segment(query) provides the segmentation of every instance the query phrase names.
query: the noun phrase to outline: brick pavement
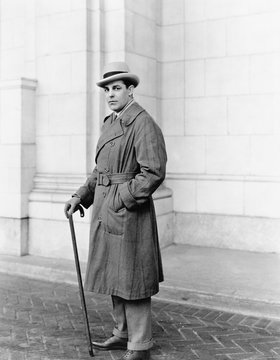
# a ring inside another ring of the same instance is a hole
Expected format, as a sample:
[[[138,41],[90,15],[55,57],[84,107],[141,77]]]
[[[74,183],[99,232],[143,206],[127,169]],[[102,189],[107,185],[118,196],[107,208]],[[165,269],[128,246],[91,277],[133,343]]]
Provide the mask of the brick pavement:
[[[23,277],[0,274],[0,360],[35,360],[90,359],[88,352],[77,286],[28,279]],[[223,360],[261,360],[280,359],[280,321],[212,310],[185,305],[153,300],[153,322],[155,345],[152,351],[152,360],[210,360],[214,359]],[[99,340],[109,336],[113,325],[113,318],[111,312],[110,298],[87,292],[86,296],[92,335],[95,340]],[[96,352],[96,359],[105,360],[115,360],[122,355],[121,350],[112,352]]]

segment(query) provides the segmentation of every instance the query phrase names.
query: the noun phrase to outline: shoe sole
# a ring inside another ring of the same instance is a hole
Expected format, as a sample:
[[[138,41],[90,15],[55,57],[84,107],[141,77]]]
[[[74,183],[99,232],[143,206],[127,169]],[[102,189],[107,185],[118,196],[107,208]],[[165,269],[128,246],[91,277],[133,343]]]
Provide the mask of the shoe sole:
[[[119,350],[127,350],[127,346],[123,346],[119,345],[119,346],[104,347],[100,347],[93,344],[92,343],[93,348],[100,351],[104,351]]]

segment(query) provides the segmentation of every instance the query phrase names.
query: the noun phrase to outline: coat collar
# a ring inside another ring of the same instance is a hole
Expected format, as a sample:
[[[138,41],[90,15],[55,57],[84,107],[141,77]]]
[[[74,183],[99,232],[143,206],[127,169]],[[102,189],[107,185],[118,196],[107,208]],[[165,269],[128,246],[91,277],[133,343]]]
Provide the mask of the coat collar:
[[[126,127],[130,125],[141,112],[145,111],[138,103],[134,102],[124,113],[111,124],[112,116],[113,118],[113,113],[105,118],[102,130],[102,133],[98,141],[96,152],[96,161],[100,151],[104,146],[107,143],[120,136],[124,135],[124,126]]]
[[[135,102],[129,106],[127,110],[125,110],[123,114],[120,117],[120,119],[125,126],[129,126],[141,112],[146,111],[136,102]]]

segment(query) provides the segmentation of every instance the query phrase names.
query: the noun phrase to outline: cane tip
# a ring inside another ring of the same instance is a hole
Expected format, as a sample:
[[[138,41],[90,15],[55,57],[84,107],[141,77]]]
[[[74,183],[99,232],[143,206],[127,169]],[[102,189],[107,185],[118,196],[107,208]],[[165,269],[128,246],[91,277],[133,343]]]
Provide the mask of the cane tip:
[[[92,357],[94,357],[94,354],[92,349],[89,349],[89,355]]]

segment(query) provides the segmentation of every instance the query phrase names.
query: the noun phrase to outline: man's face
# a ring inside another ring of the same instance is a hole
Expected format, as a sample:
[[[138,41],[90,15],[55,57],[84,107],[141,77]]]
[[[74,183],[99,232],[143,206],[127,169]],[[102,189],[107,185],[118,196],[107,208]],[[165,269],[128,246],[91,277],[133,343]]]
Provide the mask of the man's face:
[[[110,109],[116,112],[120,112],[126,105],[130,100],[131,99],[130,95],[132,95],[133,91],[133,87],[132,85],[127,88],[123,81],[122,80],[118,80],[110,83],[105,86],[104,88],[106,99],[107,102]]]

